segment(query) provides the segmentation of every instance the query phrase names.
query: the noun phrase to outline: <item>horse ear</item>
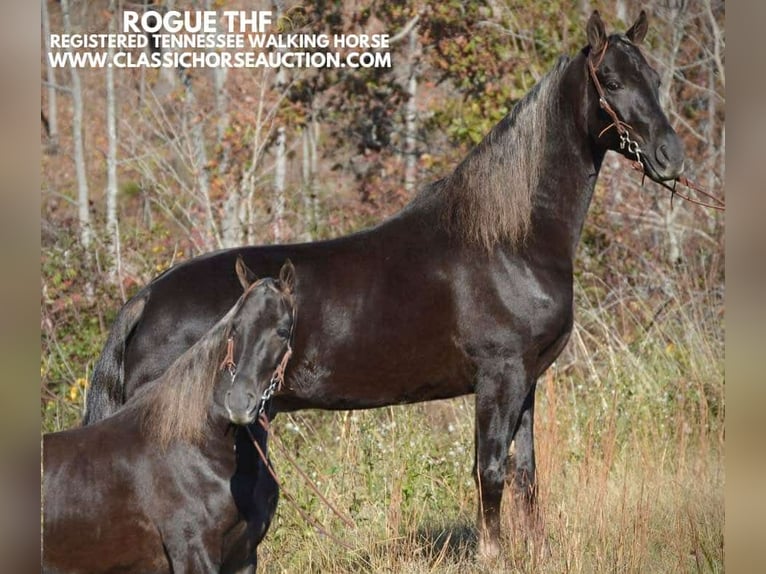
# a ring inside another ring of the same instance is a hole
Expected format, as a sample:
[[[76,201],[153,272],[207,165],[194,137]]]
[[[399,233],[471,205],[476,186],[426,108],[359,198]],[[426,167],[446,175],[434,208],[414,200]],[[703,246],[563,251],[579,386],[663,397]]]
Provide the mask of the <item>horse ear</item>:
[[[290,259],[287,259],[280,270],[279,279],[283,289],[289,293],[293,293],[295,284],[295,269]]]
[[[238,255],[235,265],[236,274],[244,290],[248,290],[249,286],[257,280],[257,276],[247,267],[241,255]]]
[[[587,24],[586,30],[588,40],[592,54],[598,54],[603,48],[607,40],[604,23],[603,23],[597,10],[594,10]]]
[[[628,39],[635,44],[639,44],[643,41],[648,29],[648,19],[644,10],[641,11],[636,21],[630,29],[625,33]]]

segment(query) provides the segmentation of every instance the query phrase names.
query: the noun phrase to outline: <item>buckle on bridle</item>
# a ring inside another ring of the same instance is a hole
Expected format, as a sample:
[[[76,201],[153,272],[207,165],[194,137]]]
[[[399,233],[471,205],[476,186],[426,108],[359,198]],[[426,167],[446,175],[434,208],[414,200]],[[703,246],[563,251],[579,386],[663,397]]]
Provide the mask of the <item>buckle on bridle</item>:
[[[236,373],[236,363],[234,360],[234,337],[230,335],[227,341],[227,350],[226,355],[220,366],[220,370],[226,369],[229,373],[233,381],[235,377]]]

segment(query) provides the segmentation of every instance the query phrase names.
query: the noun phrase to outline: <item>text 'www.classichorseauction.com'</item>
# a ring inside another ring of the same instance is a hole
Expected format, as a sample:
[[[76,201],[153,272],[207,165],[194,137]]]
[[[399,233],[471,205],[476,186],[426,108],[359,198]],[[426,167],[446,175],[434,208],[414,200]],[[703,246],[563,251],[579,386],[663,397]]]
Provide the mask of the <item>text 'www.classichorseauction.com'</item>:
[[[317,68],[387,68],[392,66],[388,34],[318,34],[283,31],[293,26],[291,21],[283,19],[276,23],[271,11],[173,11],[161,12],[150,10],[139,12],[125,10],[122,14],[122,27],[118,33],[82,33],[50,34],[48,60],[51,67],[99,68]]]

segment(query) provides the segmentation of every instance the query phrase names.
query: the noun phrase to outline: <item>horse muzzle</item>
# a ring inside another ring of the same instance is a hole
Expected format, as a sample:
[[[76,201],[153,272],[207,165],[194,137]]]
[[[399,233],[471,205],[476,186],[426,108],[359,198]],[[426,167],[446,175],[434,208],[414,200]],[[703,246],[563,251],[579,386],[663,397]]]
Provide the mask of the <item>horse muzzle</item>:
[[[258,404],[258,398],[254,392],[236,387],[226,392],[224,400],[224,406],[231,422],[238,425],[244,425],[249,424],[255,421]]]
[[[658,182],[676,179],[683,173],[685,156],[683,146],[679,138],[675,133],[671,133],[670,135],[661,139],[656,146],[645,151],[642,158],[642,162],[648,176]]]

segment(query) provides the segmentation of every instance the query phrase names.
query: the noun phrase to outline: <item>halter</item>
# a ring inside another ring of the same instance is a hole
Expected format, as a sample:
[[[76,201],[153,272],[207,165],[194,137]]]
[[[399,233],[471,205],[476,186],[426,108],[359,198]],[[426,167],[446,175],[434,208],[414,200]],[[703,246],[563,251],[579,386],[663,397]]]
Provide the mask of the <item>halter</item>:
[[[590,75],[599,97],[599,105],[611,118],[612,122],[599,133],[599,138],[610,128],[615,127],[620,137],[620,149],[627,148],[629,152],[636,156],[638,162],[643,165],[641,158],[642,151],[637,141],[630,138],[628,129],[633,127],[620,120],[615,111],[607,101],[604,89],[598,79],[596,72],[597,67],[601,64],[608,46],[608,39],[604,44],[604,46],[597,56],[597,60],[595,64],[591,56],[588,57],[587,62]]]
[[[284,382],[284,377],[287,364],[293,353],[291,344],[296,318],[295,308],[293,305],[292,312],[291,330],[288,339],[287,348],[280,362],[275,369],[271,377],[269,384],[263,392],[259,401],[256,416],[258,420],[264,412],[269,401],[275,392],[281,390]],[[218,370],[227,370],[231,378],[232,385],[236,377],[237,371],[237,365],[234,359],[234,352],[235,342],[233,334],[228,336],[227,343],[227,352]],[[255,284],[255,283],[248,289],[248,293]]]

